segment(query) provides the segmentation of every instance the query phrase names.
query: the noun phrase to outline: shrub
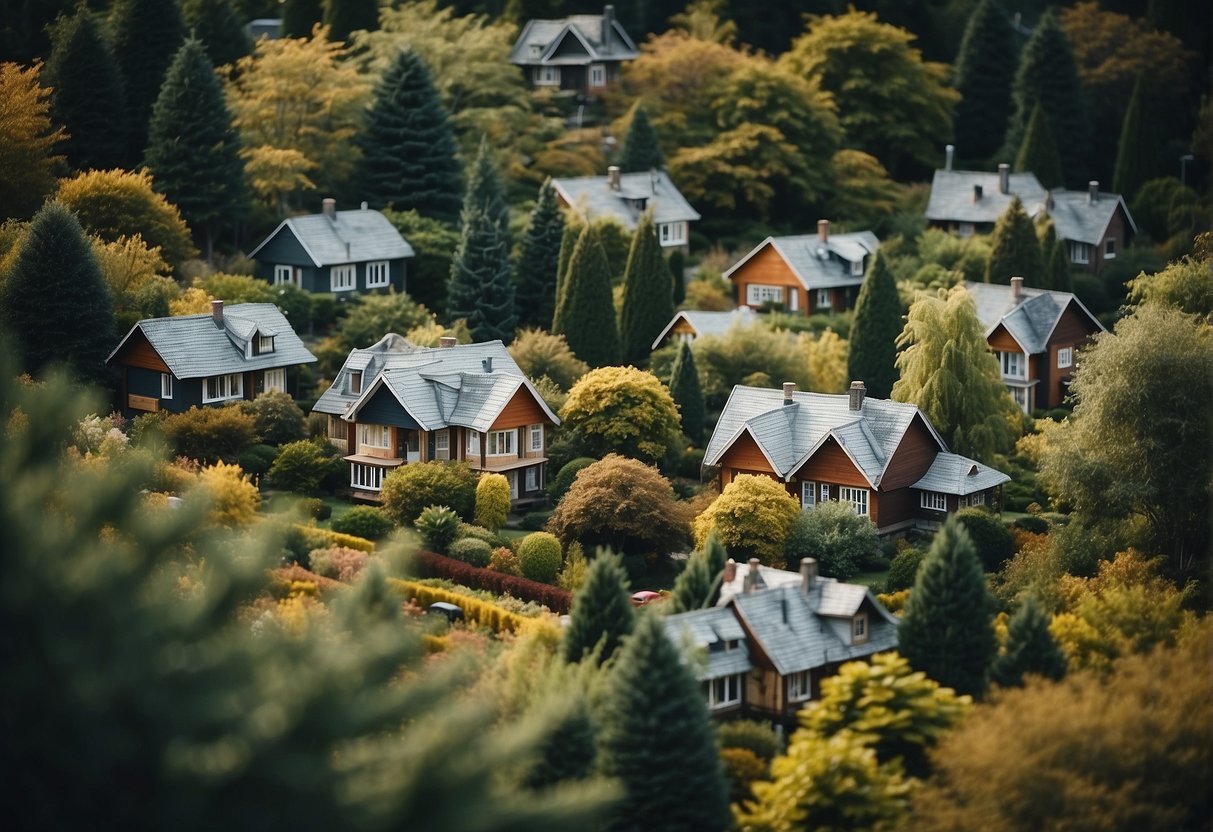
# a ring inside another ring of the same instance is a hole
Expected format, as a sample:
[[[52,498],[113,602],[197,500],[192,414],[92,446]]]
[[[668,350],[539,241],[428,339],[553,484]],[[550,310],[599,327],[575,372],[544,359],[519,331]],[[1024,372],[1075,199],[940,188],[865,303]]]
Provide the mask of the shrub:
[[[315,549],[321,549],[336,546],[355,549],[366,552],[374,552],[375,542],[358,537],[308,525],[296,524],[288,532],[287,546],[300,557]]]
[[[366,565],[370,557],[369,553],[345,547],[337,546],[314,550],[309,553],[310,570],[321,576],[338,580],[347,583],[352,581]]]
[[[378,508],[371,506],[357,506],[333,519],[330,525],[333,530],[339,532],[373,540],[378,540],[386,536],[392,530],[392,523]]]
[[[554,502],[558,502],[567,492],[572,485],[580,471],[598,461],[591,457],[577,457],[562,466],[549,486],[549,495]]]
[[[199,408],[195,406],[184,412],[164,417],[163,431],[175,454],[211,464],[221,461],[232,462],[239,458],[240,453],[256,442],[256,429],[254,419],[238,406],[211,407]]]
[[[460,560],[480,568],[486,567],[491,563],[492,547],[487,542],[473,537],[468,537],[456,541],[449,546],[448,553],[450,557]]]
[[[568,345],[564,335],[554,335],[542,330],[526,329],[519,332],[508,348],[511,356],[525,375],[532,380],[545,376],[552,380],[561,390],[567,390],[590,369],[588,365],[576,357]]]
[[[721,748],[740,748],[749,750],[760,759],[768,762],[783,752],[783,743],[769,724],[754,720],[733,720],[718,724],[717,731]]]
[[[737,747],[723,747],[719,753],[725,773],[730,783],[730,800],[734,803],[740,803],[744,800],[753,798],[751,783],[769,778],[768,763],[757,756],[749,749]]]
[[[480,476],[475,489],[475,517],[476,523],[494,532],[505,524],[510,506],[510,488],[508,479],[500,473],[485,473]]]
[[[467,620],[471,623],[487,627],[498,633],[550,632],[558,641],[560,633],[552,633],[556,626],[548,620],[528,618],[508,611],[495,604],[455,592],[410,581],[389,578],[389,585],[407,599],[414,599],[420,607],[427,607],[433,602],[442,601],[455,604],[463,610]]]
[[[812,510],[802,511],[792,524],[785,545],[786,561],[791,566],[796,566],[802,557],[817,557],[822,574],[844,582],[858,573],[863,563],[879,552],[880,543],[876,528],[869,518],[856,515],[849,503],[837,502],[820,503]]]
[[[702,548],[710,532],[714,529],[732,556],[739,562],[756,557],[765,565],[778,566],[784,563],[784,546],[791,526],[801,513],[799,504],[780,483],[766,476],[739,474],[709,506],[693,522],[696,548]]]
[[[330,446],[318,440],[300,440],[283,446],[266,476],[266,484],[273,488],[309,495],[320,493],[323,482],[341,465],[339,459],[330,453]]]
[[[997,571],[1005,560],[1014,553],[1014,545],[1011,533],[998,516],[979,508],[968,508],[958,512],[957,517],[963,524],[973,542],[984,568],[988,572]]]
[[[384,513],[398,525],[412,525],[426,506],[445,505],[462,518],[470,519],[473,513],[476,482],[476,476],[464,461],[450,462],[434,461],[425,463],[414,463],[401,466],[384,477],[381,492]]]
[[[571,607],[572,595],[569,591],[489,569],[480,569],[458,560],[438,554],[422,551],[413,558],[413,565],[420,577],[448,579],[463,586],[511,596],[541,604],[558,614],[568,613]]]
[[[528,531],[539,531],[544,529],[553,512],[548,511],[539,511],[529,512],[523,516],[519,524],[522,529]]]
[[[565,561],[565,565],[558,577],[558,586],[570,593],[576,592],[585,582],[588,572],[588,564],[582,546],[575,541],[568,545]]]
[[[255,479],[259,479],[267,473],[275,460],[278,453],[277,449],[269,445],[261,444],[256,444],[241,453],[238,459],[238,463],[243,470]]]
[[[481,526],[467,523],[460,523],[456,539],[460,539],[470,537],[482,540],[487,543],[492,547],[509,546],[509,543],[503,538],[497,534]]]
[[[562,565],[562,552],[559,540],[552,534],[545,532],[535,532],[524,537],[518,547],[518,558],[523,576],[535,581],[548,584],[554,583]]]
[[[321,521],[328,519],[332,513],[331,507],[318,497],[311,497],[299,501],[300,508],[305,515],[316,520]]]
[[[878,594],[877,598],[886,608],[889,612],[896,614],[903,610],[911,592],[911,588],[906,588],[895,592]]]
[[[199,474],[198,487],[211,502],[209,519],[212,524],[231,528],[247,525],[255,518],[260,502],[260,494],[238,465],[230,465],[220,462],[203,469]]]
[[[601,456],[613,452],[651,462],[661,459],[671,443],[677,441],[680,429],[680,419],[678,409],[666,387],[653,374],[631,367],[608,367],[591,370],[574,385],[560,413],[565,429],[585,442],[593,454]]]
[[[884,588],[886,593],[892,593],[912,588],[914,584],[919,566],[926,553],[921,549],[908,547],[898,552],[891,561]]]
[[[1035,534],[1047,534],[1050,529],[1050,525],[1047,519],[1039,516],[1029,516],[1018,518],[1013,523],[1013,527]]]
[[[436,552],[445,553],[456,539],[460,525],[458,517],[452,510],[445,506],[439,505],[431,505],[422,510],[416,520],[415,527],[420,534],[427,547]]]
[[[303,439],[305,435],[305,424],[303,412],[287,392],[275,391],[264,393],[253,400],[242,403],[241,408],[253,418],[256,432],[261,442],[270,445],[279,445]]]
[[[521,565],[517,554],[510,547],[502,546],[493,549],[490,558],[489,569],[500,573],[516,576],[521,576]]]

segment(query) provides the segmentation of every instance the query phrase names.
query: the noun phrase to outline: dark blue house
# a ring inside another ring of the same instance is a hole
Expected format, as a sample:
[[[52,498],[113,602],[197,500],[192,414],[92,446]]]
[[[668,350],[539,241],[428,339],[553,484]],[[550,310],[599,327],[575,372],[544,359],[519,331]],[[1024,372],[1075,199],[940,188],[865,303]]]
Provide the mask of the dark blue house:
[[[406,260],[414,256],[414,250],[382,213],[363,207],[357,210],[337,211],[334,199],[324,199],[322,213],[288,218],[251,252],[250,257],[256,261],[256,276],[275,285],[290,284],[307,291],[358,294],[377,291],[406,291]]]

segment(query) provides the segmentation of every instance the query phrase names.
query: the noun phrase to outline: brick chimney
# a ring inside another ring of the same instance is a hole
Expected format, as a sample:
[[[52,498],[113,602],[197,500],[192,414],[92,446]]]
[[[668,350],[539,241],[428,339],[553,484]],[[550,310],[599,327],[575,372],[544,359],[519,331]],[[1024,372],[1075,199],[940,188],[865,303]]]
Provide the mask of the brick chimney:
[[[1089,196],[1089,204],[1095,205],[1099,200],[1099,182],[1096,180],[1092,180],[1088,182]]]
[[[1020,276],[1013,276],[1010,278],[1011,294],[1013,302],[1017,303],[1020,301],[1024,284],[1024,277]]]
[[[818,237],[820,242],[824,243],[828,242],[829,236],[829,229],[830,223],[828,219],[820,219],[817,224],[818,230]]]
[[[614,6],[609,4],[604,6],[602,17],[600,37],[601,43],[600,54],[610,54],[612,50],[611,41],[612,30],[615,17],[615,11]]]
[[[999,182],[999,192],[1004,195],[1009,194],[1009,181],[1010,165],[1006,163],[1000,163],[998,166]]]
[[[864,382],[860,380],[852,381],[848,391],[849,399],[849,410],[853,412],[858,412],[862,411],[863,403],[866,396],[866,388]]]
[[[945,170],[950,171],[953,169],[955,146],[951,144],[945,145]]]
[[[818,564],[816,558],[806,557],[801,559],[800,565],[801,587],[802,593],[806,595],[813,589],[817,581],[818,569]]]
[[[438,347],[444,349],[453,348],[457,343],[457,338],[453,336],[440,336]]]
[[[743,591],[746,595],[752,593],[757,587],[759,579],[759,568],[760,562],[758,558],[750,558],[748,561],[748,570],[745,577]]]
[[[736,578],[736,569],[737,565],[734,559],[728,558],[726,562],[723,573],[722,583],[731,583]]]
[[[793,382],[784,382],[783,385],[784,405],[789,405],[793,403],[793,395],[796,390],[796,384]]]
[[[979,184],[973,184],[973,202],[976,203],[981,201],[983,197],[983,186]]]
[[[224,327],[224,301],[220,299],[211,301],[211,312],[213,320],[216,326],[220,328]]]
[[[331,221],[336,222],[336,200],[333,198],[324,198],[322,201],[322,213]]]
[[[611,189],[616,191],[620,190],[621,182],[621,171],[619,167],[620,166],[612,165],[607,168],[607,176],[608,184]]]

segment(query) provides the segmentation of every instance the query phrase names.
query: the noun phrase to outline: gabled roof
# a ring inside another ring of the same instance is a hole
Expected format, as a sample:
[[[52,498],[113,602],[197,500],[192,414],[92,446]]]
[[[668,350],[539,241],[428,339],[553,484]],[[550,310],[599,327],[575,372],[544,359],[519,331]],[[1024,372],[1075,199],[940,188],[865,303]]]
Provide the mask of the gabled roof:
[[[1066,309],[1072,305],[1084,315],[1102,332],[1104,327],[1073,293],[1023,287],[1017,300],[1010,285],[965,282],[965,287],[974,300],[978,317],[987,337],[1001,324],[1027,355],[1047,352],[1049,339]]]
[[[522,66],[574,64],[581,65],[593,62],[630,60],[639,57],[639,50],[618,20],[611,17],[604,33],[604,15],[575,15],[562,19],[532,19],[526,24],[511,50],[509,59],[511,63]],[[576,38],[585,51],[585,55],[562,57],[558,54],[560,44],[568,37]],[[532,57],[532,46],[540,46],[540,57]]]
[[[679,321],[685,321],[692,329],[697,337],[708,335],[725,335],[733,325],[745,326],[758,321],[757,314],[748,305],[727,311],[709,311],[685,310],[677,312],[653,342],[652,349],[656,349],[661,342],[667,337]]]
[[[817,234],[777,237],[769,237],[725,272],[723,276],[729,278],[748,261],[769,245],[778,253],[805,288],[811,290],[862,284],[863,274],[852,274],[852,263],[859,262],[876,252],[880,245],[878,238],[870,231],[840,234],[830,234],[824,243]]]
[[[135,324],[107,359],[107,364],[120,353],[136,331],[140,331],[177,379],[186,379],[291,366],[316,362],[316,358],[303,344],[279,309],[271,303],[244,303],[226,307],[223,312],[223,326],[218,326],[211,313],[141,320]],[[257,334],[274,337],[274,351],[246,358],[248,342]]]
[[[1018,196],[1027,211],[1044,200],[1046,192],[1033,173],[1010,173],[1008,177],[1008,193],[1004,194],[999,191],[999,173],[982,171],[936,170],[925,215],[928,220],[979,223],[994,223],[1006,211],[1014,197]],[[974,201],[974,185],[982,186],[983,194],[980,200]]]
[[[249,254],[249,258],[255,258],[262,248],[281,233],[290,233],[297,239],[316,267],[380,260],[388,260],[414,257],[415,251],[380,211],[365,209],[334,211],[335,220],[324,213],[287,218]]]
[[[968,458],[953,453],[940,453],[922,478],[914,484],[912,488],[960,496],[964,496],[1002,484],[1011,480],[1008,475]]]
[[[701,651],[706,659],[704,666],[694,668],[698,679],[712,679],[749,672],[753,667],[745,633],[731,609],[714,607],[668,616],[663,619],[667,637],[682,653],[684,660],[691,659],[693,653]]]
[[[1097,199],[1092,202],[1090,190],[1081,191],[1060,189],[1049,192],[1039,204],[1024,205],[1030,216],[1036,217],[1043,213],[1048,215],[1053,221],[1057,235],[1060,239],[1077,241],[1096,246],[1102,240],[1118,207],[1122,209],[1133,232],[1137,231],[1136,226],[1121,195],[1097,191]],[[1048,197],[1052,198],[1052,207],[1048,208]]]
[[[619,190],[613,189],[607,176],[555,179],[551,182],[564,202],[591,219],[605,217],[616,219],[629,230],[635,230],[639,218],[646,208],[652,210],[654,222],[661,223],[698,220],[701,216],[686,200],[664,171],[621,173]]]

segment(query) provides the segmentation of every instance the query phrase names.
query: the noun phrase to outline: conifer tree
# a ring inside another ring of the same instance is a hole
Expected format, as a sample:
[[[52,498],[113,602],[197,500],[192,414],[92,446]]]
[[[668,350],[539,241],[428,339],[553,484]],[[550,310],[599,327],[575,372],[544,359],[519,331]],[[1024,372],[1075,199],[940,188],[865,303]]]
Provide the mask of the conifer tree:
[[[360,195],[376,208],[390,207],[398,211],[416,210],[424,216],[451,222],[459,218],[462,178],[450,121],[424,60],[412,50],[403,49],[378,83],[365,128],[357,141],[363,153],[355,175]]]
[[[684,273],[685,263],[685,256],[681,251],[675,250],[668,256],[667,263],[673,283],[673,304],[676,309],[685,301],[686,293],[686,286]]]
[[[322,0],[284,0],[281,8],[282,36],[286,38],[303,38],[310,37],[314,26],[322,21],[323,15],[323,5]]]
[[[1030,172],[1035,174],[1041,185],[1048,189],[1061,187],[1064,183],[1063,173],[1056,142],[1049,125],[1048,117],[1038,101],[1033,111],[1027,127],[1026,133],[1015,160],[1014,169],[1018,172]]]
[[[615,831],[644,829],[656,832],[691,830],[722,830],[730,827],[728,792],[713,731],[701,688],[677,650],[666,636],[659,615],[641,615],[612,672],[604,702],[599,745],[602,773],[619,781],[625,793],[607,828]]]
[[[693,552],[687,561],[686,567],[676,580],[667,606],[670,613],[686,612],[711,606],[715,601],[727,555],[725,548],[716,535],[711,532],[702,548]]]
[[[549,178],[541,187],[528,227],[521,242],[520,255],[515,270],[516,304],[521,326],[550,327],[555,308],[560,251],[565,229],[564,216]]]
[[[55,121],[67,129],[67,137],[61,147],[69,163],[78,170],[119,168],[126,158],[125,101],[122,78],[116,59],[100,26],[92,12],[82,5],[72,16],[60,19],[52,28],[52,50],[44,70],[44,81],[53,89],[51,111]]]
[[[126,104],[127,128],[127,158],[130,168],[144,157],[153,107],[158,98],[167,73],[187,32],[176,0],[116,0],[112,8],[110,21],[113,34],[113,49],[122,77]]]
[[[1028,286],[1038,286],[1041,278],[1042,266],[1040,247],[1032,221],[1027,215],[1018,197],[1014,197],[1009,207],[997,221],[992,239],[992,247],[987,263],[986,282],[1008,285],[1012,276],[1023,276]]]
[[[915,670],[920,670],[945,687],[953,688],[957,693],[981,696],[986,688],[988,671],[996,651],[996,641],[992,626],[993,605],[979,558],[968,533],[955,515],[951,514],[937,534],[919,569],[898,630],[899,650]]]
[[[1156,132],[1142,78],[1140,74],[1136,80],[1124,119],[1120,135],[1113,180],[1113,191],[1121,195],[1127,202],[1133,199],[1143,183],[1154,178],[1157,170],[1156,157],[1153,151],[1157,148]]]
[[[562,234],[558,257],[555,298],[551,331],[557,332],[562,301],[567,283],[568,266],[584,225],[576,218],[569,215],[566,220]]]
[[[642,217],[632,239],[624,275],[623,299],[620,317],[620,346],[622,363],[643,366],[647,365],[654,340],[673,315],[672,288],[651,213],[647,211]]]
[[[253,44],[247,30],[231,0],[182,0],[181,10],[185,23],[195,37],[201,41],[213,65],[223,67],[252,52]]]
[[[323,22],[330,27],[330,36],[333,40],[348,41],[351,33],[356,30],[376,31],[379,27],[379,8],[380,0],[324,0],[324,9]]]
[[[562,654],[567,663],[579,662],[597,649],[596,658],[600,665],[611,659],[635,626],[635,613],[630,603],[627,577],[620,558],[609,550],[599,549],[589,567],[585,581],[574,597],[569,624],[564,634]]]
[[[637,104],[618,159],[618,165],[623,172],[632,172],[664,169],[665,159],[661,150],[658,136],[643,106]]]
[[[57,201],[47,203],[34,216],[3,286],[0,317],[20,356],[22,370],[40,376],[49,365],[58,362],[66,363],[76,378],[90,383],[105,379],[105,359],[115,345],[113,303],[89,241],[74,215]]]
[[[1073,292],[1073,286],[1066,241],[1057,238],[1050,250],[1046,270],[1045,287],[1056,291]]]
[[[1050,618],[1039,605],[1034,596],[1028,595],[1008,623],[1006,650],[994,660],[990,672],[990,680],[1003,687],[1022,686],[1025,675],[1032,674],[1055,680],[1061,679],[1066,673],[1067,665],[1065,656],[1050,632]]]
[[[894,278],[883,255],[877,251],[868,275],[863,282],[857,299],[851,332],[848,360],[848,377],[853,380],[863,380],[870,396],[877,398],[888,398],[897,379],[896,359],[897,355],[896,340],[902,329],[901,303]]]
[[[542,712],[544,719],[553,724],[550,731],[538,746],[539,758],[526,777],[525,785],[530,789],[543,790],[568,781],[583,780],[593,775],[597,758],[596,741],[596,728],[585,697],[576,697],[553,704],[548,704]]]
[[[154,187],[176,206],[195,234],[201,230],[205,240],[205,257],[211,261],[216,231],[239,216],[246,203],[243,162],[239,155],[240,141],[227,108],[222,87],[201,43],[191,37],[178,50],[156,103],[149,128],[145,164],[153,178]]]
[[[1002,146],[1011,102],[1011,86],[1018,56],[1010,20],[998,0],[982,0],[969,16],[954,67],[954,84],[962,96],[955,109],[954,128],[958,155],[962,159],[983,164]]]
[[[619,352],[609,268],[606,255],[594,226],[588,223],[582,229],[570,258],[555,317],[553,334],[563,334],[574,354],[593,368],[606,366],[615,363]]]
[[[705,424],[705,403],[693,352],[688,342],[682,341],[672,369],[670,384],[670,394],[679,409],[682,432],[697,446],[702,442]]]

